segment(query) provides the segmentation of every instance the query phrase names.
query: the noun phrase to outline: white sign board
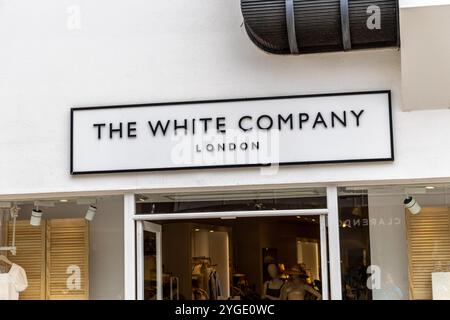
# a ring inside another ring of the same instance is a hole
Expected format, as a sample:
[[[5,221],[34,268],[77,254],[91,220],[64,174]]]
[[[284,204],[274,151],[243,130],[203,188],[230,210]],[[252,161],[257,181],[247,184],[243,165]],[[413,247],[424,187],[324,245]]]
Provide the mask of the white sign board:
[[[75,108],[71,110],[71,174],[184,169],[241,166],[256,166],[276,164],[305,164],[393,160],[392,121],[390,95],[389,91],[370,92],[225,100],[100,107]]]

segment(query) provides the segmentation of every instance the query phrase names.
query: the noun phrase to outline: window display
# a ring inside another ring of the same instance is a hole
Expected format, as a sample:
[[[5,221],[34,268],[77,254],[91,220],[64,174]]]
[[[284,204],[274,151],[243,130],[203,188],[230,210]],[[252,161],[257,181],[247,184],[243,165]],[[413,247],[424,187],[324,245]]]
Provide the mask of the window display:
[[[450,299],[448,294],[450,267],[450,192],[446,185],[409,185],[369,187],[348,187],[340,189],[339,198],[340,231],[343,284],[343,299],[403,300],[408,299]]]
[[[266,281],[264,284],[262,298],[268,300],[281,300],[281,293],[283,288],[286,282],[280,278],[280,273],[278,265],[274,263],[272,263],[267,266],[267,272],[270,276],[270,280]]]
[[[159,221],[149,225],[160,225],[161,234],[162,284],[162,298],[168,300],[243,300],[248,301],[271,300],[292,300],[321,299],[321,274],[319,248],[320,239],[319,218],[314,216],[309,217],[296,216],[290,217],[178,220]],[[144,257],[144,298],[151,300],[157,299],[157,236],[144,231],[143,245]],[[314,259],[307,259],[308,253],[304,251],[304,256],[300,256],[299,239],[315,239],[317,252],[311,255]],[[305,261],[301,265],[298,261]],[[290,266],[287,270],[284,266]]]
[[[2,202],[0,210],[0,300],[60,300],[74,299],[78,300],[95,299],[120,299],[123,295],[123,265],[117,262],[123,261],[123,251],[118,250],[123,244],[123,210],[121,197],[105,197],[103,198],[83,198],[40,200],[29,200]],[[95,203],[98,207],[97,214],[92,214],[92,208]]]
[[[304,270],[301,266],[293,266],[288,272],[290,279],[283,290],[281,296],[282,300],[310,300],[307,298],[308,294],[313,298],[320,300],[321,298],[321,294],[315,290],[312,286],[307,283],[308,276]]]
[[[25,270],[20,266],[10,261],[6,256],[0,255],[0,263],[5,265],[0,276],[0,300],[19,300],[19,293],[23,292],[28,286],[27,276]]]
[[[203,193],[143,194],[136,195],[136,212],[139,216],[137,223],[137,299],[199,300],[241,300],[245,301],[311,299],[321,299],[323,272],[326,276],[325,285],[328,295],[326,234],[326,196],[324,188],[307,188],[301,189],[212,191]]]

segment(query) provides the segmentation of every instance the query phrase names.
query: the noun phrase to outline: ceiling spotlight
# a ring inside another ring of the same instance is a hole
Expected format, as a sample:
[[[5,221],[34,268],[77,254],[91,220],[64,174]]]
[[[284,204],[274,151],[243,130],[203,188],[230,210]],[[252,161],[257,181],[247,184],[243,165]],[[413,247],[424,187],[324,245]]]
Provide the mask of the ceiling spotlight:
[[[425,188],[428,190],[433,190],[436,188],[433,186],[426,186]]]
[[[138,197],[138,201],[142,202],[146,202],[144,201],[148,200],[148,197],[144,195],[139,195]]]
[[[36,207],[36,208],[33,209],[31,213],[30,224],[30,225],[35,226],[40,226],[41,224],[42,216],[43,212]]]
[[[85,219],[89,221],[92,221],[94,219],[97,209],[98,208],[91,204],[88,208],[86,212]]]
[[[201,230],[197,228],[198,229],[194,229],[195,232],[199,232]]]
[[[404,203],[405,208],[409,210],[411,214],[416,214],[420,213],[421,209],[421,207],[418,203],[413,197],[409,196],[405,198]]]
[[[69,201],[66,199],[60,199],[59,201],[62,203],[66,203]]]
[[[352,215],[357,216],[362,216],[362,209],[359,207],[354,207],[352,210]]]

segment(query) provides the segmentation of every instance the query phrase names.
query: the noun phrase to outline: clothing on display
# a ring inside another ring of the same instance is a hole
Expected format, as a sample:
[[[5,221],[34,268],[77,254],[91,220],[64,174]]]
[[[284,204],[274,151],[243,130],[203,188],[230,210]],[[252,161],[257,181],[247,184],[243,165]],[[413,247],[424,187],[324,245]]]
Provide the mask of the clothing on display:
[[[268,300],[279,300],[281,295],[282,288],[284,287],[285,282],[281,278],[280,270],[279,266],[275,263],[270,263],[266,269],[268,275],[271,279],[264,283],[263,295],[263,299]]]
[[[289,278],[281,293],[281,299],[284,300],[321,300],[322,298],[321,294],[308,284],[307,281],[308,276],[305,270],[304,266],[299,264],[292,267],[287,271],[290,277]]]
[[[218,298],[222,296],[222,291],[221,284],[219,280],[219,276],[217,272],[215,270],[210,273],[209,279],[210,299],[213,300],[218,300]]]
[[[194,260],[194,264],[192,272],[193,298],[196,300],[217,300],[221,297],[223,292],[219,278],[219,273],[214,269],[215,265],[211,265],[210,262],[211,258],[205,257],[197,258],[192,259]]]
[[[0,300],[19,300],[19,293],[24,291],[28,286],[27,276],[25,270],[13,262],[9,271],[5,273],[0,273]]]
[[[284,285],[284,283],[282,284],[280,288],[276,289],[277,288],[270,288],[268,282],[267,284],[267,288],[265,290],[265,295],[272,298],[280,298],[282,289]]]

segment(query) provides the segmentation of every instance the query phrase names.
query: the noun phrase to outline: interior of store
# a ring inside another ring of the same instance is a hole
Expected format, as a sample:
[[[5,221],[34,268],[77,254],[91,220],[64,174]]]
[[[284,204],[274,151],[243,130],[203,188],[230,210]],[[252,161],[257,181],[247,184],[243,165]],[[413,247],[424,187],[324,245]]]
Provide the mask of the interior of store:
[[[175,221],[160,221],[162,229],[163,298],[169,300],[224,300],[228,299],[254,301],[263,299],[270,300],[288,300],[321,299],[320,239],[319,216],[295,216],[289,217],[215,219]],[[156,295],[156,285],[154,241],[149,236],[144,247],[146,255],[144,259],[145,281],[145,299],[154,299]]]
[[[17,279],[17,290],[0,290],[3,295],[0,299],[15,300],[94,299],[123,299],[124,294],[123,283],[123,197],[112,196],[96,198],[64,198],[40,200],[0,201],[0,270],[1,284],[7,285],[13,274],[21,275]]]
[[[179,213],[231,211],[244,211],[248,212],[274,210],[273,217],[238,217],[210,219],[177,220],[153,221],[162,226],[163,299],[210,300],[236,299],[243,300],[286,300],[321,299],[320,227],[318,216],[278,216],[275,210],[306,209],[322,209],[326,207],[325,188],[303,189],[215,192],[210,192],[203,194],[149,194],[136,196],[136,210],[138,214]],[[156,263],[155,239],[150,235],[144,250],[147,254],[144,269],[147,273],[144,298],[155,299],[156,295],[155,263]]]

